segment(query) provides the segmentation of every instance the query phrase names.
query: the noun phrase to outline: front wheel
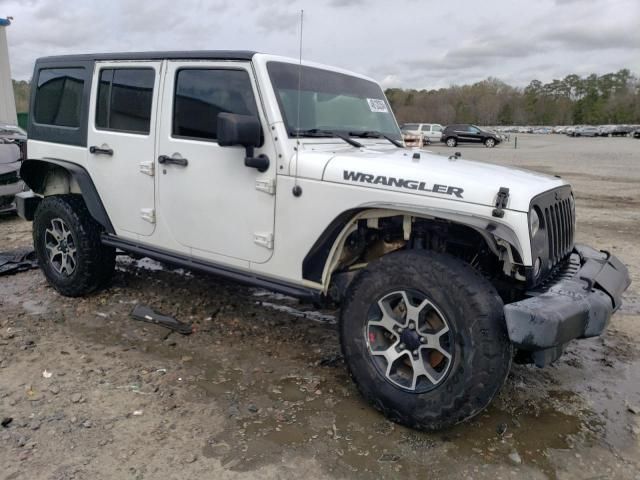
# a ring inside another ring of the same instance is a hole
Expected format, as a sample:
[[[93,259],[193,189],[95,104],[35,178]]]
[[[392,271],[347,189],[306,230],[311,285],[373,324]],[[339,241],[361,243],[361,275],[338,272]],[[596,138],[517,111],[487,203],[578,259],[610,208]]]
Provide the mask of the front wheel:
[[[504,382],[511,364],[512,352],[503,316],[503,305],[493,286],[468,265],[451,256],[425,251],[404,251],[390,254],[370,264],[354,281],[348,292],[341,312],[340,329],[343,354],[353,378],[363,396],[390,419],[410,427],[425,430],[436,430],[448,427],[475,416],[489,404]]]
[[[487,138],[484,143],[487,148],[493,148],[496,144],[495,140],[492,138]]]
[[[446,144],[449,147],[454,147],[457,145],[457,141],[455,138],[451,137],[446,139]]]

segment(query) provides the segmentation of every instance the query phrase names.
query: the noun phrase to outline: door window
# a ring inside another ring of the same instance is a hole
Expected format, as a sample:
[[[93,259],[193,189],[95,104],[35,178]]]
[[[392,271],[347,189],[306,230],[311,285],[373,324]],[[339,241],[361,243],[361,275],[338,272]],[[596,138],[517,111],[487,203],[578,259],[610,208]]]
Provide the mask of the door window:
[[[257,108],[249,75],[245,70],[221,69],[180,69],[177,73],[175,91],[172,133],[173,137],[183,137],[213,141],[217,140],[217,118],[219,113],[230,113],[257,116]]]
[[[100,73],[96,112],[96,127],[100,129],[120,131],[141,134],[148,134],[150,130],[150,121],[153,98],[153,90],[155,78],[155,70],[148,68],[126,68],[121,69],[103,69]]]

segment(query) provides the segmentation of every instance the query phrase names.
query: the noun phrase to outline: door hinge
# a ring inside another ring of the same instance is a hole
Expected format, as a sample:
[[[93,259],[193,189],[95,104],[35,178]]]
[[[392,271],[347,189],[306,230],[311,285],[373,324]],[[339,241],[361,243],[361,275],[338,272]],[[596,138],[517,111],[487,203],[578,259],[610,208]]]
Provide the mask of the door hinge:
[[[255,243],[268,249],[273,249],[273,233],[254,233],[254,243]]]
[[[155,211],[155,209],[149,208],[144,208],[140,210],[141,216],[141,218],[146,221],[153,224],[156,222]]]
[[[256,190],[264,192],[269,194],[274,195],[276,191],[276,186],[275,179],[270,179],[266,180],[257,180],[255,186]]]
[[[155,163],[151,161],[147,162],[141,162],[139,166],[141,174],[142,173],[150,176],[154,176],[155,171],[154,167]]]

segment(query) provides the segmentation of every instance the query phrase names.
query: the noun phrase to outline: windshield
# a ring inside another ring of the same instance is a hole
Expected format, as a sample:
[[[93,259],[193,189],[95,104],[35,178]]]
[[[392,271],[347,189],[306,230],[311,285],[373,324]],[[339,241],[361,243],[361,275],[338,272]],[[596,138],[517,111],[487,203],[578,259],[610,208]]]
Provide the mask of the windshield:
[[[388,103],[380,86],[373,82],[344,74],[311,67],[279,62],[268,62],[267,67],[289,135],[294,137],[297,132],[317,130],[347,132],[379,132],[396,139],[401,139],[401,135]],[[298,88],[300,80],[300,118],[298,124]]]

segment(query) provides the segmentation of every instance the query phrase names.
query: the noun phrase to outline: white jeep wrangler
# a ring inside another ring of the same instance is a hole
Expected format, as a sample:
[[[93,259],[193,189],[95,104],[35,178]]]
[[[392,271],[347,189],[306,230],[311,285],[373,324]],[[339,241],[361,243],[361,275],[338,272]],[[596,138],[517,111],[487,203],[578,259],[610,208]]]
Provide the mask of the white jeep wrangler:
[[[42,272],[62,295],[83,296],[107,284],[113,273],[116,249],[221,276],[307,300],[341,305],[340,330],[343,356],[361,393],[389,418],[415,428],[435,430],[471,418],[487,406],[505,380],[513,358],[542,366],[558,358],[569,341],[601,334],[630,282],[626,267],[612,255],[574,244],[575,212],[571,187],[559,178],[405,148],[395,119],[381,87],[369,78],[334,68],[240,50],[79,55],[42,58],[36,61],[30,105],[28,155],[20,174],[33,192],[17,197],[19,213],[33,223],[33,238]]]

